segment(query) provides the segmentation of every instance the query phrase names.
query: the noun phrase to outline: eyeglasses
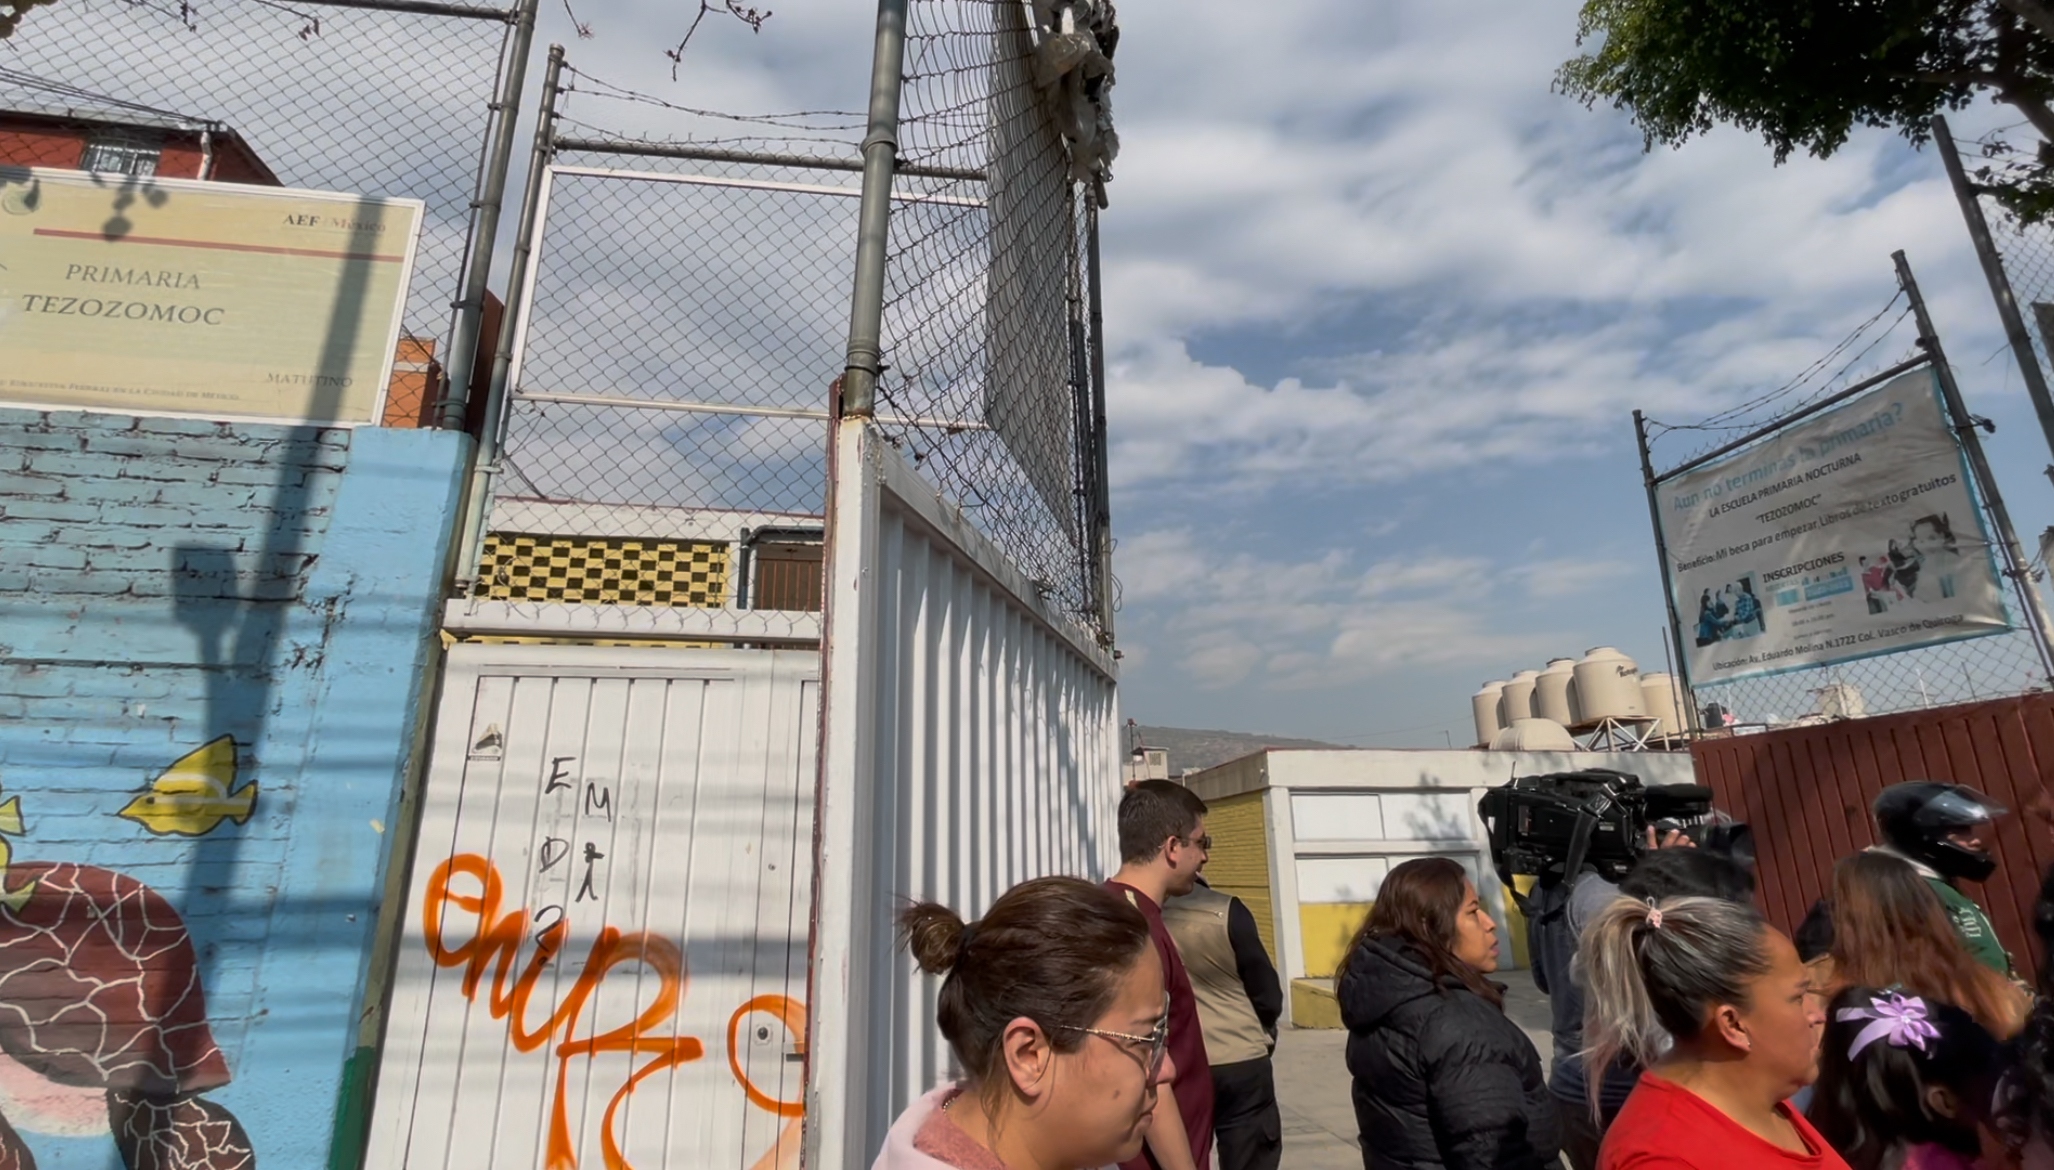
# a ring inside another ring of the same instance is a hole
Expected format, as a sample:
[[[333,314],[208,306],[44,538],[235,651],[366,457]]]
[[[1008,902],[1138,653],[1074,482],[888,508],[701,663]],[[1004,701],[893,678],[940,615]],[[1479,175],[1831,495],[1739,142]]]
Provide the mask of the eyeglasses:
[[[1200,850],[1209,853],[1213,845],[1213,839],[1208,835],[1203,835],[1195,838],[1178,838],[1185,843],[1194,846]]]
[[[1166,992],[1163,1004],[1163,1012],[1155,1028],[1147,1036],[1139,1036],[1123,1032],[1070,1025],[1057,1025],[1060,1028],[1147,1046],[1148,1052],[1146,1071],[1151,1081],[1159,1073],[1166,1053],[1169,1031],[1170,997]]]

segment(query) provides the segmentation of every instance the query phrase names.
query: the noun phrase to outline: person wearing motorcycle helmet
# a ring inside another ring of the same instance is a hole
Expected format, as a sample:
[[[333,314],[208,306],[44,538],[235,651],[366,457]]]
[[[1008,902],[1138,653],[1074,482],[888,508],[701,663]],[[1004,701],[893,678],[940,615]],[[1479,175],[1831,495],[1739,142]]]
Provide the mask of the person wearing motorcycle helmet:
[[[1882,790],[1871,809],[1882,843],[1870,850],[1894,856],[1911,864],[1934,890],[1969,951],[1981,964],[2009,977],[2015,977],[2013,965],[1984,910],[1957,887],[1960,880],[1984,882],[1997,868],[1986,841],[1990,823],[2008,811],[1983,794],[1967,786],[1925,780],[1898,783]],[[1830,951],[1833,935],[1830,904],[1821,898],[1794,935],[1801,959],[1812,964]]]
[[[1884,788],[1871,809],[1884,844],[1872,848],[1908,860],[1934,889],[1972,954],[1982,963],[2003,974],[2012,975],[2012,965],[1985,911],[1957,887],[1960,880],[1982,883],[1994,873],[1997,864],[1987,840],[1991,822],[2008,812],[1981,792],[1967,786],[1927,780],[1901,783]]]

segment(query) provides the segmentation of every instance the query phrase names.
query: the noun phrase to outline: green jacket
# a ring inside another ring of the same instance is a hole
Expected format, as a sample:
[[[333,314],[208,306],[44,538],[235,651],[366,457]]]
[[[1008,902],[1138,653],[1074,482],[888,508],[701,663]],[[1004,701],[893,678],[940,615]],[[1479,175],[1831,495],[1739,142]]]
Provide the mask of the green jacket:
[[[1928,882],[1940,899],[1971,954],[1984,965],[2007,977],[2015,976],[2011,959],[1999,940],[1987,915],[1976,903],[1939,875],[1928,875]]]
[[[1935,892],[1972,956],[1985,966],[2009,978],[2016,978],[2011,958],[2001,943],[1988,916],[1976,903],[1944,877],[1924,864],[1886,847],[1877,846],[1871,849],[1904,860],[1915,868]]]

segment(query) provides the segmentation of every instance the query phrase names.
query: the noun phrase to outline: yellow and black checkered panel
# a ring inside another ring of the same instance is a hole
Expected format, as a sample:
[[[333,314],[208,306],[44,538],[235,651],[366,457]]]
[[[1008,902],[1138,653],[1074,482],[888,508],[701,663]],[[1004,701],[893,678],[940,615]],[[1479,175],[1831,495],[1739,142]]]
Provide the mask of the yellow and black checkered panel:
[[[664,649],[733,649],[734,643],[655,639],[604,639],[549,636],[517,636],[481,635],[465,637],[460,640],[467,644],[484,645],[559,645]]]
[[[721,608],[726,602],[730,557],[727,543],[644,539],[572,537],[495,533],[487,537],[477,590],[479,596],[495,600],[670,607]]]

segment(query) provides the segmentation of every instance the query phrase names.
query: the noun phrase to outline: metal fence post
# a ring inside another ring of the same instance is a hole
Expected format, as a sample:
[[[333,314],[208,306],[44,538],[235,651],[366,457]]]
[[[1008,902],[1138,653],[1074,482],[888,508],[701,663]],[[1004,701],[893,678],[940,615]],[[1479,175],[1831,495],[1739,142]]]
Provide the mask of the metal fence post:
[[[1931,121],[1934,141],[1958,201],[2003,326],[2050,451],[2054,454],[2054,399],[2035,351],[1979,201],[1977,189],[1968,181],[1945,117],[1936,114]],[[2054,481],[2054,463],[2044,470],[2050,481]]]
[[[1112,645],[1114,635],[1113,552],[1110,524],[1108,465],[1108,436],[1105,357],[1103,338],[1104,319],[1101,287],[1098,209],[1094,201],[1086,200],[1087,229],[1089,362],[1091,385],[1091,409],[1088,456],[1092,466],[1093,497],[1090,502],[1091,524],[1086,537],[1091,543],[1088,555],[1095,557],[1094,601],[1101,645]]]
[[[856,259],[840,413],[850,416],[874,415],[877,383],[882,372],[881,336],[886,258],[896,157],[908,0],[879,0],[867,132],[862,151],[864,161]]]
[[[1676,649],[1675,671],[1684,700],[1686,726],[1675,730],[1685,735],[1700,730],[1700,719],[1681,632],[1681,625],[1675,602],[1670,559],[1660,519],[1659,482],[1654,472],[1644,413],[1637,409],[1632,412],[1659,566],[1669,630]]]
[[[2006,564],[2005,573],[2011,578],[2027,614],[2041,659],[2043,673],[2054,683],[2054,628],[2019,542],[1976,432],[1976,424],[1965,405],[1903,250],[1892,253],[1898,279],[1907,297],[1919,331],[1918,344],[1930,356],[1954,428],[1968,457],[1969,466],[1991,515]]]
[[[544,180],[555,146],[556,110],[564,61],[564,47],[552,44],[549,53],[523,203],[508,278],[508,296],[496,344],[477,451],[466,496],[456,555],[460,558],[454,575],[459,596],[468,594],[478,569],[485,537],[486,518],[501,453],[508,390],[507,383],[516,329],[522,313],[534,247],[534,236]]]
[[[520,103],[531,50],[539,0],[521,0],[516,15],[502,88],[491,105],[497,124],[483,180],[473,205],[472,246],[445,367],[445,392],[437,406],[437,428],[463,430],[471,392],[471,378],[481,327]]]

